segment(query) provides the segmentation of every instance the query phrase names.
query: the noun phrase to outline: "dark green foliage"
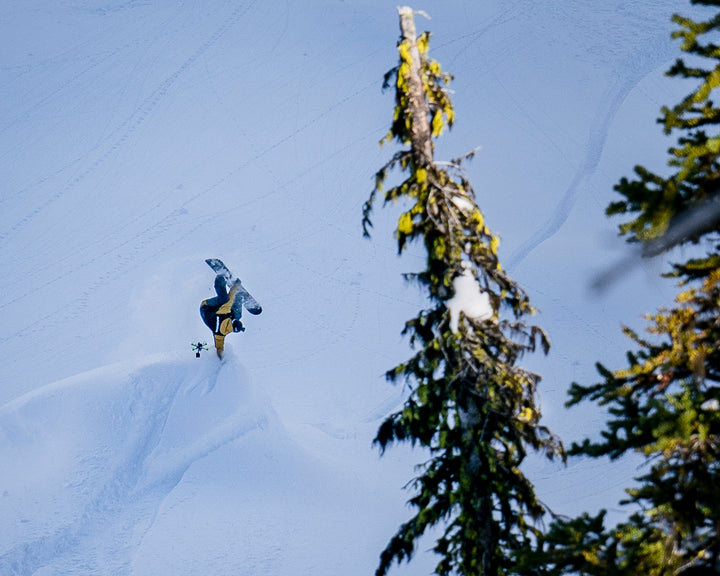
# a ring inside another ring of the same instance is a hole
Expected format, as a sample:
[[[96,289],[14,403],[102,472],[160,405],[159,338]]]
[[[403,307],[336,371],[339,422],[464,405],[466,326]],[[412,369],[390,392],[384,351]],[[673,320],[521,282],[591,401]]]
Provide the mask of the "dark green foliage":
[[[588,387],[572,384],[569,406],[589,399],[608,409],[608,421],[599,441],[586,440],[571,447],[570,454],[616,458],[633,451],[646,457],[647,465],[624,501],[639,510],[629,521],[605,532],[600,517],[591,520],[586,516],[570,521],[556,521],[529,557],[549,568],[542,574],[636,574],[641,575],[720,574],[720,255],[717,244],[720,227],[720,111],[710,98],[720,83],[720,46],[707,38],[717,38],[720,27],[720,11],[701,23],[675,15],[674,19],[681,28],[672,36],[682,39],[682,50],[693,57],[691,66],[679,59],[667,74],[693,81],[697,88],[673,108],[663,108],[661,120],[666,133],[679,132],[677,145],[669,149],[671,174],[665,178],[637,166],[635,180],[622,179],[615,189],[625,198],[608,206],[608,214],[632,215],[632,219],[619,227],[631,242],[642,242],[645,255],[653,255],[687,243],[702,244],[707,254],[675,263],[670,275],[680,279],[680,291],[672,308],[663,308],[648,317],[648,339],[626,328],[624,333],[635,343],[625,369],[611,371],[598,364],[602,382]],[[720,1],[705,1],[692,3],[720,8]]]
[[[668,542],[663,532],[648,524],[643,514],[634,514],[627,521],[610,530],[604,528],[605,510],[594,516],[584,514],[574,519],[556,519],[546,533],[538,535],[536,548],[522,552],[518,573],[529,576],[604,576],[669,575],[675,573],[678,565],[658,563],[658,559],[664,557]]]
[[[423,110],[416,109],[418,99],[413,100],[411,72],[415,25],[411,38],[403,37],[399,43],[400,65],[387,75],[386,84],[393,82],[396,94],[395,115],[386,141],[394,140],[410,148],[398,152],[376,175],[376,186],[363,210],[364,233],[369,234],[371,207],[392,169],[404,174],[404,181],[384,192],[385,203],[401,199],[412,204],[399,218],[396,234],[400,254],[414,239],[423,242],[427,256],[425,270],[408,276],[425,288],[431,307],[406,323],[404,332],[415,352],[409,360],[387,372],[388,380],[405,383],[411,391],[402,409],[388,417],[379,428],[375,441],[383,453],[392,443],[405,441],[425,448],[430,458],[418,468],[418,476],[410,482],[414,516],[400,527],[383,552],[377,574],[383,576],[393,563],[411,559],[418,539],[431,527],[438,526],[442,532],[433,548],[440,558],[435,573],[493,576],[515,573],[515,551],[527,548],[537,535],[536,522],[546,513],[520,468],[528,448],[544,452],[550,458],[565,455],[559,442],[539,423],[540,415],[535,399],[538,376],[516,365],[523,354],[539,347],[546,353],[550,344],[541,329],[524,324],[523,317],[534,313],[526,293],[502,270],[497,257],[498,239],[486,227],[471,186],[460,169],[460,161],[441,163],[433,161],[431,137],[437,137],[455,118],[445,86],[450,78],[427,55],[429,34],[417,38]],[[447,302],[453,295],[453,279],[470,270],[493,301],[494,317],[480,320],[463,316],[456,332],[451,331]],[[428,126],[417,126],[419,118],[426,118]]]
[[[683,59],[678,59],[668,72],[669,76],[689,79],[696,82],[698,87],[673,108],[663,107],[660,121],[667,135],[679,131],[678,145],[670,148],[668,164],[673,171],[666,179],[640,166],[635,168],[637,180],[622,179],[615,188],[625,199],[611,204],[607,210],[608,215],[633,213],[634,219],[620,226],[621,233],[627,235],[630,241],[642,241],[647,254],[656,254],[673,246],[689,242],[697,242],[706,234],[715,235],[720,219],[720,177],[718,158],[720,151],[720,137],[716,128],[720,121],[720,111],[710,98],[720,82],[720,46],[707,38],[717,34],[720,27],[720,15],[716,14],[704,22],[698,22],[679,16],[672,18],[681,27],[672,37],[682,39],[682,50],[692,57],[693,66],[688,66]],[[694,1],[690,3],[720,7],[719,1]]]
[[[569,454],[616,458],[630,452],[641,453],[648,459],[649,471],[637,479],[637,487],[627,490],[629,497],[623,504],[636,503],[645,514],[635,514],[632,522],[618,526],[607,536],[605,555],[612,548],[617,556],[617,565],[606,574],[617,574],[623,565],[632,565],[631,559],[642,555],[644,571],[628,572],[636,574],[675,574],[684,567],[695,566],[717,567],[720,553],[720,371],[720,270],[714,270],[699,287],[686,289],[679,294],[674,309],[661,309],[655,316],[648,316],[650,334],[659,337],[657,341],[645,340],[626,328],[626,335],[636,343],[637,351],[628,355],[628,368],[612,372],[600,366],[604,382],[588,387],[572,384],[570,406],[589,399],[608,408],[609,418],[601,441],[573,444]],[[636,537],[639,530],[643,538]]]

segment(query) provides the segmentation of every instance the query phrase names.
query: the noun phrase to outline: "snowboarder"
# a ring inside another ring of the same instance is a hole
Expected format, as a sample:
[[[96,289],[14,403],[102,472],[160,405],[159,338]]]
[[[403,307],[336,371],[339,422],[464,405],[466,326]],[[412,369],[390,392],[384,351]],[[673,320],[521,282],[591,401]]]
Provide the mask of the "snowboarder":
[[[231,332],[240,332],[245,330],[240,319],[242,314],[242,301],[235,302],[235,298],[238,292],[239,281],[234,282],[228,293],[225,276],[218,274],[215,279],[214,285],[217,296],[201,302],[200,313],[205,324],[213,331],[216,349],[219,357],[222,357],[225,336]]]
[[[206,261],[217,273],[214,283],[216,297],[205,300],[201,303],[200,312],[203,321],[213,332],[217,354],[221,359],[224,349],[224,342],[226,335],[232,332],[243,332],[245,329],[241,321],[243,304],[252,314],[260,314],[262,309],[255,299],[245,289],[239,279],[233,277],[221,261],[213,258]]]

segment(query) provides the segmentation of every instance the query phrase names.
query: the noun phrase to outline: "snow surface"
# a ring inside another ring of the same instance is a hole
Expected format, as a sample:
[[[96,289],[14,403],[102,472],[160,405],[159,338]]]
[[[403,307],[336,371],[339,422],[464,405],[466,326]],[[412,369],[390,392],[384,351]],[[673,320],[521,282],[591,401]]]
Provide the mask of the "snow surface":
[[[392,230],[397,211],[377,209],[372,241],[361,238],[361,210],[376,172],[394,151],[377,145],[391,122],[392,96],[381,92],[382,75],[396,63],[397,16],[394,4],[369,0],[243,1],[26,0],[4,4],[0,27],[0,341],[0,576],[370,574],[393,531],[409,514],[403,489],[424,454],[394,447],[381,459],[370,443],[381,419],[402,402],[403,389],[386,384],[383,374],[411,354],[399,332],[424,304],[423,295],[403,282],[401,274],[422,269],[420,246],[398,260]],[[672,298],[672,285],[657,279],[661,262],[635,262],[604,292],[590,292],[591,280],[627,255],[604,211],[616,181],[638,162],[662,170],[667,142],[654,122],[660,106],[676,101],[687,89],[662,77],[678,50],[669,37],[671,12],[686,8],[673,0],[425,0],[415,6],[433,17],[417,26],[433,30],[432,55],[454,76],[457,124],[437,145],[437,159],[455,158],[482,145],[467,171],[489,227],[501,236],[500,259],[542,312],[536,319],[554,341],[550,356],[525,358],[527,367],[540,373],[544,423],[569,442],[598,431],[603,416],[595,407],[562,408],[570,381],[595,382],[594,362],[619,365],[626,349],[619,324],[643,325],[639,315]],[[636,471],[634,462],[571,461],[567,468],[532,457],[525,466],[543,501],[562,514],[609,507],[616,518],[624,514],[615,504]],[[221,257],[265,308],[261,316],[245,318],[246,333],[228,336],[228,358],[221,363],[209,352],[196,360],[189,344],[210,336],[198,315],[198,302],[214,294],[207,257]],[[393,568],[394,573],[429,574],[435,564],[427,541],[410,567]]]
[[[6,404],[0,411],[0,458],[15,470],[4,478],[0,504],[2,552],[0,566],[1,574],[274,574],[340,571],[349,566],[371,570],[381,541],[367,529],[376,525],[389,499],[368,489],[375,484],[357,464],[338,471],[308,454],[289,438],[265,393],[251,381],[235,358],[220,364],[211,355],[201,361],[177,359],[153,359],[104,367],[42,387]],[[343,556],[323,555],[320,550],[329,545],[343,548]]]

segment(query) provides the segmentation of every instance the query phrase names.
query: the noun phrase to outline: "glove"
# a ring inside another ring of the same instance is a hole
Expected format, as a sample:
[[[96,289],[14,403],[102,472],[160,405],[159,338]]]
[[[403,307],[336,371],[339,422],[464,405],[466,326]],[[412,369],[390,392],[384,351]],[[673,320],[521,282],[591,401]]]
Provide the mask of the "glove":
[[[245,329],[241,321],[236,319],[232,323],[234,332],[243,332],[246,330]]]

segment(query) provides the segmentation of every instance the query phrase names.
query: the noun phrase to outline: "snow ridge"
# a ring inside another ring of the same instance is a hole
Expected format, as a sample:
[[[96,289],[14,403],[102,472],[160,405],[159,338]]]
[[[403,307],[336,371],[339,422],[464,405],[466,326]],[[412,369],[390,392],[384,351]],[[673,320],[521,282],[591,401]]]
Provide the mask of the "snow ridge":
[[[268,402],[252,390],[242,368],[232,361],[220,363],[209,357],[198,362],[157,361],[129,370],[121,365],[97,370],[40,389],[0,408],[0,448],[2,461],[17,463],[0,498],[0,514],[4,518],[0,567],[1,574],[41,574],[41,568],[53,566],[52,574],[104,573],[128,573],[131,552],[150,528],[161,504],[194,463],[241,437],[277,424]]]

